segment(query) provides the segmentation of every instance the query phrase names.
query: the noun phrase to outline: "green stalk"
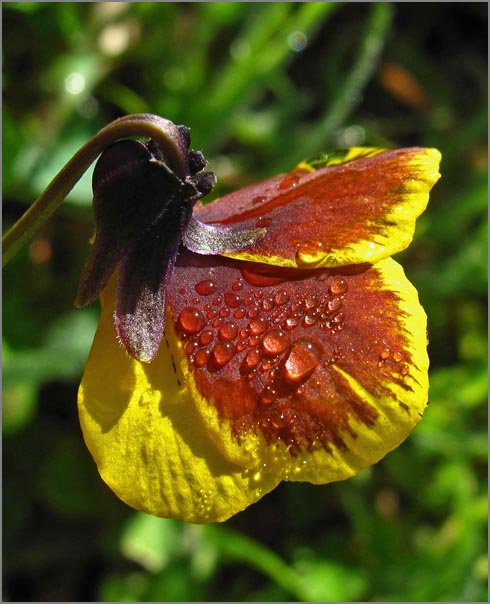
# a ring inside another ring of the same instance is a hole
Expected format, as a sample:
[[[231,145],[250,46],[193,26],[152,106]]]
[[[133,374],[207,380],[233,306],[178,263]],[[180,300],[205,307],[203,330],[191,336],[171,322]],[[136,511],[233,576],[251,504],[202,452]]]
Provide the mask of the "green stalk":
[[[330,107],[321,120],[321,127],[316,126],[319,149],[324,142],[325,135],[331,137],[340,126],[345,123],[358,101],[361,92],[367,84],[378,65],[378,60],[390,30],[393,14],[392,3],[374,2],[371,7],[369,17],[356,59],[352,68],[346,76],[344,81]],[[309,142],[311,149],[315,146],[309,138]],[[316,136],[312,132],[312,137]]]
[[[6,265],[43,224],[49,219],[91,164],[105,148],[119,139],[134,136],[148,137],[156,141],[167,156],[170,166],[178,175],[184,175],[186,168],[183,163],[183,156],[175,141],[172,137],[172,130],[177,128],[172,123],[158,116],[150,114],[134,114],[117,119],[103,128],[71,158],[32,205],[10,229],[2,239],[2,266]]]

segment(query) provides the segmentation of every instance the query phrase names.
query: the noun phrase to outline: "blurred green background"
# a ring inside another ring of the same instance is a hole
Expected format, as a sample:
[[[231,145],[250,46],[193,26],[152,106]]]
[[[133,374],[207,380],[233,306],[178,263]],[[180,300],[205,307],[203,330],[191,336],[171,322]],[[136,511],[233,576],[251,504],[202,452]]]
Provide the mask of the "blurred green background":
[[[220,179],[216,195],[290,168],[303,158],[323,150],[355,145],[434,146],[443,151],[442,178],[433,191],[427,212],[420,218],[412,247],[398,257],[418,290],[429,317],[431,372],[430,404],[421,424],[400,448],[352,480],[327,486],[286,483],[239,515],[221,525],[199,526],[145,516],[126,507],[103,485],[82,439],[76,412],[76,392],[97,322],[98,307],[75,311],[72,305],[92,228],[90,172],[82,179],[63,206],[3,272],[3,590],[3,601],[487,601],[487,336],[487,3],[39,3],[4,2],[3,11],[3,231],[19,217],[73,153],[101,127],[122,114],[149,111],[191,127],[193,147],[202,149]]]

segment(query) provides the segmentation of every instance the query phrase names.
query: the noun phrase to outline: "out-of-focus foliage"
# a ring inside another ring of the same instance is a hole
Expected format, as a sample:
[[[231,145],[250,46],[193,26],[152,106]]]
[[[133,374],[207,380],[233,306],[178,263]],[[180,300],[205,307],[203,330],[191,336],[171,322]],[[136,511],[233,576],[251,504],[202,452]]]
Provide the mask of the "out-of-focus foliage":
[[[255,601],[361,601],[487,601],[486,582],[486,413],[487,9],[487,3],[79,3],[3,3],[3,230],[22,213],[78,147],[109,121],[123,114],[148,111],[192,127],[193,148],[202,148],[220,178],[216,195],[289,168],[304,157],[326,149],[356,145],[433,146],[443,151],[442,178],[432,193],[429,208],[419,221],[414,243],[401,259],[428,313],[431,366],[430,405],[420,425],[406,443],[373,468],[346,482],[322,486],[288,483],[223,525],[197,526],[140,515],[120,503],[101,482],[80,434],[76,413],[76,391],[97,321],[98,309],[73,310],[72,303],[92,228],[90,174],[85,176],[62,207],[3,273],[4,600],[20,601]]]

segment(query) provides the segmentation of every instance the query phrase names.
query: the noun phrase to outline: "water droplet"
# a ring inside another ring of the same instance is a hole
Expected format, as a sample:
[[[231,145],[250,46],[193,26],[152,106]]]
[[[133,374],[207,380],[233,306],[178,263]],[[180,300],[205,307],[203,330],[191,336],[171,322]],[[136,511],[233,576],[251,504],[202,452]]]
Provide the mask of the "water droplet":
[[[331,313],[335,312],[340,309],[342,305],[342,301],[341,298],[333,298],[327,302],[327,310],[330,314]]]
[[[209,353],[207,350],[201,349],[196,352],[196,354],[194,358],[194,365],[198,368],[205,366],[207,364],[209,357]]]
[[[220,368],[227,364],[233,357],[235,353],[235,347],[231,342],[225,341],[223,342],[218,342],[211,352],[212,356],[215,363],[218,368]]]
[[[241,371],[244,373],[250,373],[260,362],[261,358],[261,354],[259,349],[255,348],[248,351],[243,360],[241,366]]]
[[[235,322],[227,322],[220,327],[218,331],[218,337],[222,340],[233,340],[237,337],[238,333],[238,328]]]
[[[267,385],[263,390],[260,395],[260,401],[261,403],[266,405],[270,404],[276,400],[278,395],[278,393],[276,389],[272,386],[271,385]]]
[[[406,375],[409,373],[409,366],[407,364],[403,364],[402,366],[401,364],[400,370],[401,374],[405,376]]]
[[[348,289],[347,281],[344,278],[336,276],[330,284],[330,292],[334,295],[341,295],[346,293]]]
[[[268,326],[268,323],[266,319],[262,317],[258,317],[260,318],[253,319],[249,324],[250,332],[252,335],[257,335],[261,334],[265,332]]]
[[[234,318],[239,319],[243,318],[245,315],[245,311],[242,309],[238,309],[233,313]]]
[[[321,358],[321,349],[313,342],[307,339],[303,339],[294,343],[285,362],[284,369],[284,377],[287,383],[294,385],[298,385],[306,381],[312,374],[319,363]]]
[[[291,330],[295,328],[299,323],[299,319],[296,317],[288,317],[285,321],[283,325],[283,328],[287,330]]]
[[[185,348],[185,353],[186,351],[187,356],[191,356],[195,350],[196,347],[194,343],[192,342],[188,342]]]
[[[395,351],[393,354],[393,360],[398,363],[399,362],[403,359],[403,354],[399,351]]]
[[[236,348],[238,352],[241,352],[247,348],[248,344],[249,343],[245,340],[241,340],[236,344]]]
[[[198,294],[205,296],[215,293],[217,289],[217,282],[210,280],[203,280],[195,285],[195,289]]]
[[[311,266],[319,263],[326,257],[326,247],[324,242],[319,240],[310,240],[312,241],[307,241],[300,244],[296,252],[295,258],[298,265],[304,265]]]
[[[230,308],[236,308],[241,305],[241,300],[240,296],[235,293],[230,292],[226,292],[224,296],[224,300],[226,305]]]
[[[208,312],[207,313],[206,317],[210,320],[215,318],[217,314],[216,310],[213,309]]]
[[[297,186],[298,183],[300,179],[300,175],[293,173],[289,173],[283,178],[278,187],[279,192],[280,191],[293,187]]]
[[[316,298],[314,297],[307,297],[302,301],[302,305],[305,310],[311,310],[316,304]]]
[[[178,319],[177,323],[181,330],[188,334],[193,334],[197,333],[201,331],[205,324],[205,320],[203,315],[198,309],[191,307],[185,307],[181,312]]]
[[[302,324],[307,327],[309,327],[315,324],[318,320],[318,316],[314,314],[308,314],[303,317]]]
[[[240,291],[243,287],[243,282],[239,280],[237,281],[235,281],[232,285],[232,291]]]
[[[341,312],[336,313],[334,316],[331,320],[331,322],[337,325],[338,325],[342,323],[344,319],[344,314]]]
[[[383,361],[384,360],[388,359],[391,355],[391,353],[390,349],[386,348],[385,348],[381,351],[380,356],[380,357]]]
[[[265,354],[272,356],[280,354],[287,350],[290,344],[290,338],[288,334],[284,331],[276,329],[272,329],[264,335],[262,342],[262,347]]]
[[[263,196],[255,196],[251,201],[252,204],[257,204],[265,202],[267,198]]]
[[[278,306],[282,305],[288,302],[290,298],[289,294],[284,290],[282,290],[275,295],[274,300],[275,305]]]
[[[267,311],[271,310],[274,306],[274,300],[271,295],[266,297],[262,299],[261,306],[262,310]]]

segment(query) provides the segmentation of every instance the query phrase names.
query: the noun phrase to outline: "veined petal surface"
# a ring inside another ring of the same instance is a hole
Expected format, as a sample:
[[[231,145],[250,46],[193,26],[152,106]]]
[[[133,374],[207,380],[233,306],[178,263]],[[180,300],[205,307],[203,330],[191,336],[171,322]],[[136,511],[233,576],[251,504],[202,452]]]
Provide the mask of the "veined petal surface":
[[[205,223],[232,225],[238,228],[267,228],[267,234],[243,250],[225,254],[234,258],[282,266],[306,268],[335,267],[366,262],[374,263],[406,248],[412,239],[416,219],[426,208],[430,190],[439,177],[440,152],[435,149],[410,148],[378,152],[368,147],[363,155],[362,148],[356,148],[354,152],[322,161],[300,163],[293,171],[241,189],[194,210],[196,218]]]
[[[293,270],[217,258],[204,258],[189,253],[180,257],[170,286],[169,301],[175,330],[180,342],[180,366],[203,423],[216,445],[230,461],[246,468],[273,474],[284,480],[303,480],[321,484],[346,478],[378,460],[401,443],[420,420],[426,406],[428,391],[426,339],[426,318],[415,289],[406,278],[400,265],[390,258],[372,266],[364,264],[341,269]]]

